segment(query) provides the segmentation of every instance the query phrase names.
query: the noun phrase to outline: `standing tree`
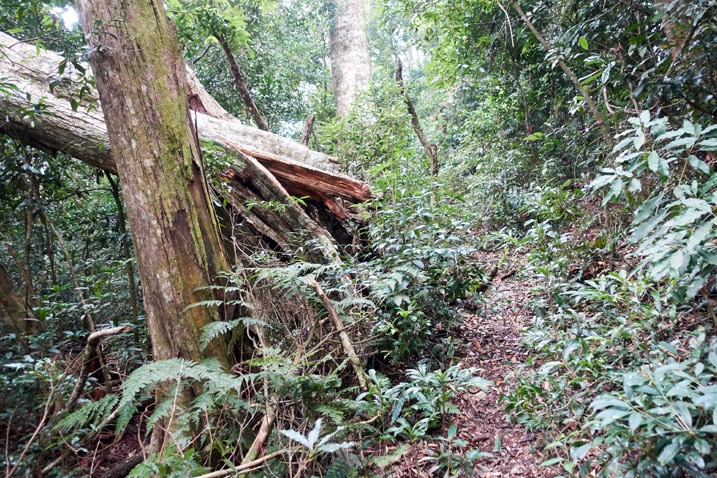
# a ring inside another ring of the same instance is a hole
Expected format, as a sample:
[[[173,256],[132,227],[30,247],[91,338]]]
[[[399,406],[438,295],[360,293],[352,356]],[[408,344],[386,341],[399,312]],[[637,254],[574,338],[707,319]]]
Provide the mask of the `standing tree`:
[[[359,92],[368,88],[371,75],[370,58],[366,33],[364,0],[331,0],[330,52],[334,101],[338,117],[342,117],[351,109],[351,105]]]
[[[218,308],[204,307],[185,308],[192,303],[213,298],[210,292],[202,288],[214,283],[219,272],[229,267],[205,180],[198,141],[187,106],[186,73],[174,30],[166,18],[163,4],[154,0],[83,0],[78,2],[82,26],[92,48],[90,57],[112,146],[112,152],[122,184],[142,282],[148,327],[155,359],[159,360],[178,357],[199,361],[206,355],[214,355],[227,364],[226,353],[218,344],[202,353],[198,344],[202,327],[221,317]]]

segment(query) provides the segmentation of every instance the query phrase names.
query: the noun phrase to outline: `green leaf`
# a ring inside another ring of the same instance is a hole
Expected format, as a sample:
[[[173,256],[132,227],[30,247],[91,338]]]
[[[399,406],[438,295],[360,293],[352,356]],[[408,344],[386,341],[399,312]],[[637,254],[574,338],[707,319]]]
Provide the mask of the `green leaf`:
[[[589,442],[577,447],[571,447],[570,451],[570,455],[573,460],[577,462],[583,459],[591,449],[592,444]]]
[[[596,177],[588,186],[589,189],[598,189],[607,185],[611,184],[617,177],[616,175],[612,174],[604,174]]]
[[[695,156],[691,154],[688,159],[690,166],[694,169],[700,172],[704,173],[709,174],[710,170],[709,165]]]
[[[702,455],[709,455],[711,448],[709,442],[703,439],[697,439],[696,441],[695,439],[694,447],[696,451]]]
[[[551,466],[564,461],[565,459],[562,457],[557,457],[545,461],[540,464],[541,467],[546,467]]]
[[[694,249],[699,245],[702,245],[710,236],[713,226],[711,222],[706,222],[697,229],[692,234],[689,238],[686,244],[686,248],[689,252]]]
[[[629,421],[629,426],[632,433],[634,433],[637,429],[641,425],[643,420],[643,416],[638,412],[634,412],[630,414]]]
[[[585,36],[581,36],[579,39],[579,44],[581,47],[583,49],[587,51],[589,48],[588,41]]]
[[[615,407],[625,409],[630,409],[630,405],[615,397],[611,396],[604,396],[596,398],[590,405],[590,408],[595,410],[602,409],[610,407]]]
[[[647,159],[648,167],[651,171],[656,172],[658,171],[660,159],[661,159],[658,153],[652,150],[649,154]]]
[[[660,453],[657,459],[659,463],[663,466],[672,461],[680,450],[681,443],[678,441],[673,441],[664,447]]]
[[[372,458],[373,463],[377,466],[382,469],[386,468],[399,460],[410,451],[411,443],[407,443],[400,446],[387,455]]]

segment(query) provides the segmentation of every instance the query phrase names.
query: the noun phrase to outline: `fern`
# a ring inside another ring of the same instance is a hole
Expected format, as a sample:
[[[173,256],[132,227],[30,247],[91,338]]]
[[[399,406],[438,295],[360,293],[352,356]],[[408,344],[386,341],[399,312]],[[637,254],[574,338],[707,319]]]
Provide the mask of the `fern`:
[[[350,295],[344,299],[340,301],[333,302],[334,307],[338,313],[345,313],[350,310],[355,309],[361,309],[376,310],[376,305],[369,299]]]
[[[119,407],[133,406],[135,398],[142,390],[160,383],[169,381],[180,382],[187,380],[194,382],[204,382],[205,392],[213,394],[225,395],[230,392],[240,393],[243,384],[248,378],[244,376],[234,376],[223,371],[220,364],[214,359],[210,359],[200,364],[195,363],[181,359],[168,359],[147,364],[134,371],[123,385],[124,389]]]
[[[328,264],[328,265],[304,262],[297,262],[283,267],[255,269],[253,271],[255,280],[259,283],[264,283],[273,289],[283,293],[289,298],[303,293],[306,289],[305,278],[309,276],[335,275],[338,267],[334,264]]]
[[[339,425],[345,422],[345,414],[346,410],[339,407],[337,403],[330,404],[320,405],[315,408],[315,411],[331,419],[334,424]]]
[[[119,400],[118,394],[109,394],[99,400],[90,402],[85,404],[80,408],[64,417],[55,425],[54,429],[65,433],[85,427],[90,424],[97,424],[101,423],[108,417]]]
[[[229,321],[223,321],[213,322],[204,327],[203,330],[200,341],[200,349],[205,350],[209,343],[215,338],[236,328],[237,326],[242,325],[246,327],[253,325],[270,328],[269,324],[261,320],[249,317],[243,317]]]
[[[120,407],[117,419],[116,429],[116,433],[122,433],[126,428],[130,422],[133,416],[135,415],[139,408],[139,403],[134,401],[132,402]]]

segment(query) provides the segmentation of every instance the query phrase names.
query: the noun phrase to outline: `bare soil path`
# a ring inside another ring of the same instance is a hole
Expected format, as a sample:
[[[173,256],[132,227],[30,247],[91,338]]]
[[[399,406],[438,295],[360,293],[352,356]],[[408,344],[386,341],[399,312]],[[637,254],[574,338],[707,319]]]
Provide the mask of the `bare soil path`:
[[[533,314],[529,302],[531,291],[535,286],[531,279],[523,276],[521,257],[501,264],[493,281],[475,303],[467,303],[463,315],[464,322],[454,335],[456,344],[461,344],[456,354],[464,367],[476,367],[479,371],[478,375],[495,383],[487,392],[465,393],[456,401],[461,413],[451,417],[452,423],[458,427],[458,437],[468,442],[470,447],[494,455],[476,460],[473,477],[519,477],[528,478],[565,476],[564,471],[557,467],[544,467],[540,464],[551,457],[542,452],[548,440],[542,434],[527,432],[521,425],[510,423],[499,398],[509,392],[516,384],[510,373],[520,364],[528,359],[527,351],[520,346],[521,331],[529,326]],[[429,466],[425,466],[427,451],[416,448],[405,459],[397,476],[430,477]],[[489,270],[500,261],[500,253],[482,253],[478,259]]]
[[[528,359],[526,352],[520,345],[521,331],[529,326],[533,314],[529,304],[530,292],[536,286],[520,274],[520,263],[501,267],[491,285],[484,293],[474,312],[466,311],[458,340],[465,344],[463,366],[479,368],[481,377],[493,381],[496,385],[486,393],[463,394],[459,406],[462,414],[456,418],[468,440],[482,450],[493,454],[493,458],[486,458],[478,462],[474,475],[484,477],[518,476],[523,477],[559,477],[561,470],[551,467],[541,467],[540,464],[549,458],[541,452],[547,441],[541,434],[527,432],[522,426],[510,422],[499,402],[501,397],[509,392],[515,385],[511,372],[520,364]],[[496,261],[495,257],[486,257],[485,263]]]

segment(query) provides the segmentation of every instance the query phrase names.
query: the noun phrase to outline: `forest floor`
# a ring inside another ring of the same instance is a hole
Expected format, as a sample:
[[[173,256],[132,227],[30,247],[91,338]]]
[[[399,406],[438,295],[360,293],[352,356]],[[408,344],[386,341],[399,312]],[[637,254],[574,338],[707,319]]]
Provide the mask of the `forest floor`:
[[[476,460],[473,476],[490,478],[500,477],[543,478],[560,476],[562,471],[558,466],[546,467],[540,464],[551,458],[542,450],[551,440],[542,434],[527,431],[520,425],[509,420],[500,401],[515,385],[511,372],[529,358],[528,352],[520,345],[521,331],[529,327],[533,314],[528,301],[537,285],[532,278],[523,273],[526,260],[521,256],[514,256],[508,260],[500,252],[483,252],[476,258],[488,271],[499,265],[495,276],[486,290],[463,304],[462,316],[463,322],[452,332],[456,353],[455,362],[461,362],[464,368],[474,367],[479,370],[477,375],[494,383],[486,392],[478,390],[460,395],[455,403],[460,410],[445,426],[457,425],[457,438],[467,441],[468,447],[493,455]],[[429,471],[435,464],[429,456],[440,454],[439,442],[415,442],[400,461],[385,471],[393,478],[429,478],[443,474]],[[100,476],[137,451],[139,433],[125,433],[121,444],[108,444],[106,449],[93,454],[92,463],[86,463],[86,467],[94,470],[93,476]],[[465,450],[453,449],[457,454]]]
[[[470,447],[493,455],[475,461],[474,477],[555,477],[563,474],[558,466],[546,467],[540,464],[551,458],[541,451],[550,441],[540,433],[528,432],[521,425],[510,422],[499,400],[515,386],[511,371],[528,359],[528,354],[520,345],[521,331],[529,326],[533,314],[527,302],[537,284],[521,273],[524,266],[523,257],[515,257],[512,262],[502,264],[490,286],[474,303],[469,302],[462,313],[464,321],[455,333],[456,355],[464,367],[476,367],[480,377],[495,382],[486,392],[465,393],[456,401],[461,413],[451,417],[451,424],[458,426],[457,437],[468,442]],[[395,471],[397,477],[429,477],[430,461],[424,459],[432,453],[417,443]],[[478,259],[489,270],[499,263],[501,254],[485,252]]]

